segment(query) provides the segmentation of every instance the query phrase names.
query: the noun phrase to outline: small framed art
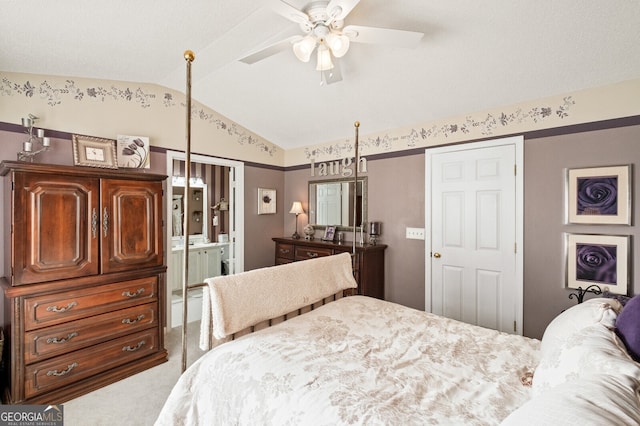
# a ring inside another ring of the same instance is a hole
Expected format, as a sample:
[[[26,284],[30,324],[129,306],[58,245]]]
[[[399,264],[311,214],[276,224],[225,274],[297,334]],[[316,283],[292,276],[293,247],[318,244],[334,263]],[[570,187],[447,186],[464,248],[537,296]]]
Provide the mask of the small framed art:
[[[258,188],[258,214],[276,214],[276,190],[272,189]]]
[[[78,135],[72,135],[74,165],[79,166],[87,166],[92,167],[117,169],[116,140],[98,138]]]
[[[335,236],[336,227],[334,226],[326,226],[324,235],[322,239],[322,240],[327,241],[333,241]]]
[[[567,173],[567,222],[573,224],[620,224],[631,225],[631,166],[627,165],[620,166],[573,169],[569,169]]]
[[[150,169],[150,145],[148,137],[139,136],[117,135],[117,144],[118,154],[117,158],[118,166],[124,168],[131,168]]]
[[[593,284],[598,285],[602,290],[617,294],[627,294],[628,288],[629,270],[630,236],[575,234],[567,234],[566,248],[567,266],[567,287],[575,289],[580,288],[584,289]]]

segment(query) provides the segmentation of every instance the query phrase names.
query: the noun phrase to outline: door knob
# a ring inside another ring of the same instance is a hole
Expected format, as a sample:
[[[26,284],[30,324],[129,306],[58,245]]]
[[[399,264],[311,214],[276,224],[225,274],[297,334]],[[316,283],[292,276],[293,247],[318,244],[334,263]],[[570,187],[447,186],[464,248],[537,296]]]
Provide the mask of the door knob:
[[[437,252],[436,251],[433,255],[433,257],[438,258],[442,257],[441,256],[441,254]]]

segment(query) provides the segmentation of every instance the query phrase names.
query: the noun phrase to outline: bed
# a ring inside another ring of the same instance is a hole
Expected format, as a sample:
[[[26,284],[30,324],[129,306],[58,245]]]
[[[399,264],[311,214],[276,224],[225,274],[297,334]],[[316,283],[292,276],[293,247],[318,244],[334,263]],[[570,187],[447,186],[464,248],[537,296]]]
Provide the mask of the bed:
[[[157,419],[156,425],[419,425],[440,424],[453,425],[630,424],[640,424],[639,392],[640,367],[617,332],[616,319],[628,309],[613,299],[593,299],[566,311],[552,322],[541,341],[466,324],[393,303],[363,296],[339,297],[355,287],[348,253],[208,280],[202,344],[216,346],[197,361],[179,378]]]

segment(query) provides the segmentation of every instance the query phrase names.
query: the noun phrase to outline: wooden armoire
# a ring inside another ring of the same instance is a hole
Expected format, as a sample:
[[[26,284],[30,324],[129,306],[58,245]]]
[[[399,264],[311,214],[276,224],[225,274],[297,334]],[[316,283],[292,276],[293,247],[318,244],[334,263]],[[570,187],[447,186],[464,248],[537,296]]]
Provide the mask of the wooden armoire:
[[[0,166],[0,174],[4,180],[4,264],[5,276],[2,280],[2,293],[4,298],[5,366],[5,402],[15,404],[54,404],[61,403],[166,361],[167,355],[163,339],[165,283],[163,224],[163,182],[167,176],[140,172],[4,161]]]

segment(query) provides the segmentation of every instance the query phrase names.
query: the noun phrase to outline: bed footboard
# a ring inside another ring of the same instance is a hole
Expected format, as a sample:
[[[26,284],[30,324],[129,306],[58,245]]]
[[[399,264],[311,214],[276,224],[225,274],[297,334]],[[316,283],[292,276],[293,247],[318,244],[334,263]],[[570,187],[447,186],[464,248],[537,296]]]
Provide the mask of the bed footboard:
[[[345,292],[358,287],[353,276],[351,256],[347,253],[336,255],[253,270],[233,275],[216,277],[205,280],[207,284],[203,296],[203,313],[201,325],[200,348],[206,350],[218,344],[220,340],[226,341],[232,336],[236,337],[277,323],[301,314],[323,304],[334,300],[343,296]]]
[[[210,349],[221,344],[260,330],[265,329],[295,317],[302,315],[328,303],[332,302],[346,296],[346,292],[344,290],[327,297],[320,301],[300,308],[283,315],[270,319],[262,321],[221,339],[216,339],[213,334],[213,325],[210,326],[208,332],[209,336],[208,340],[209,342],[208,349]]]

